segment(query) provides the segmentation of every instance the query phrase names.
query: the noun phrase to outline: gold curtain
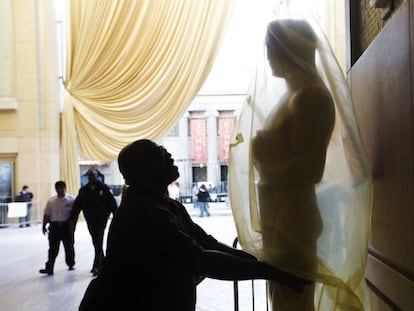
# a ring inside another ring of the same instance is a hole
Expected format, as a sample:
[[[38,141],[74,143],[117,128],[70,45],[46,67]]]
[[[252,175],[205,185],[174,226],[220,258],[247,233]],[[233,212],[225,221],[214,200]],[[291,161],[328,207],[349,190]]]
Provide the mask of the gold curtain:
[[[77,142],[81,157],[100,160],[114,160],[121,148],[131,141],[141,138],[158,139],[180,118],[205,81],[211,69],[233,7],[234,0],[87,0],[67,0],[66,52],[65,99],[62,119],[61,176],[67,183],[69,192],[76,193],[79,186],[79,170],[77,160]]]

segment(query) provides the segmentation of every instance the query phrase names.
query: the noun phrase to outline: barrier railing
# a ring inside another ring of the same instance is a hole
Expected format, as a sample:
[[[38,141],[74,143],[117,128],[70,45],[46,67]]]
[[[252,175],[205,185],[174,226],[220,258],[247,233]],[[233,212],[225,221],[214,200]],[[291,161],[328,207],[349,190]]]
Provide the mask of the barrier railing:
[[[42,222],[43,214],[40,208],[40,201],[33,201],[31,202],[16,202],[0,203],[0,227],[6,227],[16,225],[21,226],[25,226]]]
[[[234,299],[234,309],[235,311],[239,311],[239,293],[238,282],[237,280],[233,281]],[[255,311],[255,293],[254,280],[251,280],[251,285],[252,305],[252,310]],[[266,302],[266,311],[270,310],[269,309],[268,303],[267,288],[267,282],[266,284],[266,292],[265,296]],[[239,242],[238,237],[236,237],[233,243],[233,247],[237,248]]]

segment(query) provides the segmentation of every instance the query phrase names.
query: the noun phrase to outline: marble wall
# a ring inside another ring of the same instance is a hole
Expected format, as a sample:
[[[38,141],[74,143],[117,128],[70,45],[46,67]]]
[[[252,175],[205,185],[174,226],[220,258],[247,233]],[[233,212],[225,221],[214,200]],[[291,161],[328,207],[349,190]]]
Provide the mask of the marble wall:
[[[0,49],[1,60],[0,65],[0,133],[0,160],[14,161],[14,189],[17,193],[23,184],[28,184],[34,193],[36,202],[33,212],[32,220],[40,220],[45,202],[54,192],[53,184],[59,177],[59,124],[60,104],[59,67],[58,62],[60,50],[58,46],[57,34],[58,26],[54,1],[50,0],[0,0],[0,20],[2,20],[2,43]]]

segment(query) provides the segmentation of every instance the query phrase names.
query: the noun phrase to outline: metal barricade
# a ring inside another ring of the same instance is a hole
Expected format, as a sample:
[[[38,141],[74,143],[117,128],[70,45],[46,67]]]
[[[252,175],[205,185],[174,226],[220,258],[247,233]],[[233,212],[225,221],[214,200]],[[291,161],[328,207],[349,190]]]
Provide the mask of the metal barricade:
[[[32,201],[30,202],[16,202],[0,203],[0,227],[7,227],[11,225],[22,225],[26,226],[27,225],[41,223],[42,219],[42,213],[40,209],[40,201]],[[30,212],[30,220],[28,221],[21,222],[19,217],[26,217],[28,212]],[[30,210],[27,209],[27,204],[31,204]]]
[[[235,280],[234,282],[233,280],[234,300],[234,309],[235,311],[239,311],[239,291],[238,282],[240,281]],[[255,311],[255,293],[254,280],[250,280],[251,284],[252,304],[252,310]],[[267,292],[267,282],[266,285],[266,295],[265,293],[266,301],[266,311],[268,311],[269,310]],[[234,249],[235,247],[236,249],[239,241],[237,236],[234,240],[233,245]]]
[[[8,208],[7,210],[8,204],[6,203],[0,203],[0,226],[4,226],[2,225],[5,224],[7,220],[7,214]]]

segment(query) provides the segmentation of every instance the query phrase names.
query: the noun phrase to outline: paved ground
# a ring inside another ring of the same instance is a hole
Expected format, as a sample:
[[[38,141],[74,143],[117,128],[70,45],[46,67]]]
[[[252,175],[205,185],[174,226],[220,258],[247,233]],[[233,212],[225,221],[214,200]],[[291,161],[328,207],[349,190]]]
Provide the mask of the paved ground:
[[[54,277],[46,277],[39,274],[38,269],[43,268],[47,255],[48,242],[46,237],[41,234],[41,225],[36,225],[26,228],[9,227],[0,229],[0,310],[15,311],[76,311],[84,291],[92,278],[89,272],[93,257],[93,251],[89,235],[84,223],[80,223],[77,228],[75,249],[77,262],[75,271],[68,271],[64,262],[63,247],[57,259]],[[233,282],[206,279],[198,287],[197,292],[198,300],[197,311],[229,311],[234,310],[234,299]],[[190,204],[187,207],[195,222],[222,242],[232,245],[236,232],[230,209],[223,204],[211,204],[211,217],[198,218],[198,212]],[[240,311],[253,310],[252,306],[251,281],[239,282]],[[255,291],[255,310],[259,311],[266,310],[264,298],[265,286],[265,281],[256,281],[254,285]]]

